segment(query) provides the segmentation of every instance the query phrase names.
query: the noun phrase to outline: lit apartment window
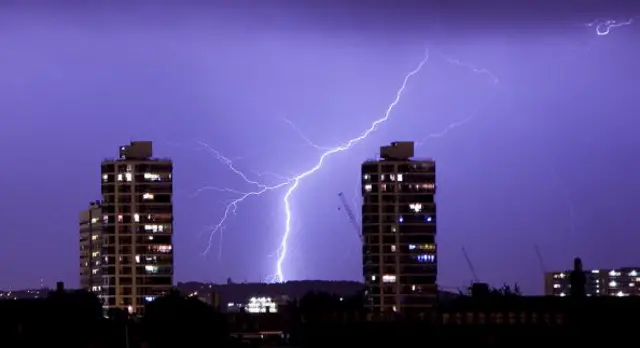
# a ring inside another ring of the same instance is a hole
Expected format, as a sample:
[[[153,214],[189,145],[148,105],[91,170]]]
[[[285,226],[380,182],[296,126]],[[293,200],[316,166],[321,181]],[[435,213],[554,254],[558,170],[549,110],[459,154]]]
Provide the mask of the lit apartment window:
[[[382,279],[384,283],[395,283],[396,281],[396,275],[390,275],[386,274],[388,275],[383,275]]]
[[[160,175],[153,173],[144,173],[143,177],[144,177],[145,180],[152,181],[159,181],[161,180]]]
[[[417,213],[421,212],[423,207],[422,204],[418,203],[411,203],[413,204],[409,204],[409,208],[416,213]]]

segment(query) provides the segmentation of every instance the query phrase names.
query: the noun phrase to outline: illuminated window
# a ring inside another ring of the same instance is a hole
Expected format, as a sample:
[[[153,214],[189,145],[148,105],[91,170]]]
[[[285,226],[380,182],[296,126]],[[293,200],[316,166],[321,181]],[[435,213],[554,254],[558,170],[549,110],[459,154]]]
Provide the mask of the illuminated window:
[[[403,180],[403,174],[397,174],[397,180],[398,182],[402,182]]]
[[[436,245],[431,243],[427,243],[425,244],[417,244],[419,245],[413,244],[409,244],[408,248],[410,249],[408,250],[416,250],[435,251],[436,247]]]
[[[411,203],[413,204],[409,204],[409,208],[416,213],[418,213],[422,211],[422,204],[418,203]]]
[[[145,225],[144,226],[145,231],[146,231],[154,233],[161,233],[166,231],[165,229],[165,225],[149,224]]]
[[[416,260],[421,263],[434,263],[435,261],[435,255],[433,254],[419,254],[421,255],[416,255]]]
[[[372,190],[372,185],[370,184],[366,184],[364,187],[365,191],[367,192],[371,192]]]
[[[144,195],[143,193],[143,197],[142,195],[143,200],[152,200],[154,199],[154,195],[150,193],[145,193]]]
[[[395,283],[396,281],[396,275],[391,275],[387,274],[382,276],[382,279],[384,283]]]
[[[159,174],[151,173],[144,173],[143,177],[144,177],[145,180],[150,181],[161,181],[161,178]]]
[[[170,245],[151,245],[147,248],[152,252],[163,253],[170,253],[172,249],[172,246]]]

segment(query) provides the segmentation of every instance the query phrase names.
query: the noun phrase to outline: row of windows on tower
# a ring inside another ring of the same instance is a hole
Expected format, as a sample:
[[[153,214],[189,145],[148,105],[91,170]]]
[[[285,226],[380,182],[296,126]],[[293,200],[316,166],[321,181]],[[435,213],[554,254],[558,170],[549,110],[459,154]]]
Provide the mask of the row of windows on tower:
[[[144,173],[148,172],[153,173],[170,173],[173,171],[173,167],[172,163],[168,162],[146,162],[148,163],[134,164],[128,164],[118,163],[118,165],[111,163],[103,163],[101,167],[102,173],[129,173],[131,172]]]
[[[428,224],[435,223],[435,215],[423,215],[421,214],[401,216],[397,216],[393,214],[383,215],[385,214],[365,214],[362,219],[362,223],[365,224],[393,223],[395,222],[400,223],[423,223]]]
[[[364,173],[423,173],[435,173],[436,168],[434,162],[424,162],[400,163],[396,165],[392,164],[387,164],[383,162],[372,162],[363,164],[362,169]]]
[[[425,183],[422,181],[424,183],[418,184],[405,183],[399,184],[371,184],[369,183],[364,185],[364,193],[392,193],[396,192],[403,193],[420,193],[433,192],[436,188],[435,184],[431,183]]]
[[[426,214],[435,215],[435,205],[432,203],[425,203],[414,202],[410,203],[406,203],[398,205],[390,204],[384,204],[380,205],[374,204],[367,204],[363,205],[362,210],[363,214],[408,214],[412,213],[417,214],[422,213]]]
[[[117,216],[111,215],[103,215],[102,220],[102,224],[110,224],[115,222],[122,223],[128,223],[153,222],[163,220],[167,217],[169,217],[171,213],[163,214],[139,214],[118,214]],[[163,229],[162,225],[158,225],[157,229]],[[155,227],[149,227],[149,229],[153,229]]]
[[[365,265],[365,267],[369,265],[377,265],[381,264],[386,265],[393,265],[399,263],[406,266],[406,265],[430,263],[436,263],[436,252],[430,252],[428,253],[406,254],[365,254],[363,258]]]
[[[363,174],[363,181],[369,183],[401,182],[414,183],[421,183],[430,182],[434,181],[435,177],[435,173],[422,173],[406,174],[399,173],[395,174]]]
[[[423,280],[420,282],[424,285],[431,284],[435,283],[433,277],[434,276],[412,277],[403,276],[399,277],[394,274],[383,274],[380,278],[376,275],[372,275],[368,278],[375,283],[378,279],[381,279],[383,283],[387,283],[390,284],[398,282],[402,284],[406,284],[408,279],[406,278],[412,278],[411,280],[417,281],[415,280]],[[411,286],[412,292],[418,290],[418,286],[413,285]],[[391,289],[390,288],[391,292],[396,292]],[[403,279],[397,279],[399,278],[405,278]]]
[[[130,172],[125,173],[113,174],[103,174],[102,179],[103,183],[107,183],[116,181],[119,182],[130,182],[134,181],[134,178],[138,181],[158,182],[165,181],[171,181],[172,177],[170,173],[163,174],[153,173],[146,173],[135,175]]]

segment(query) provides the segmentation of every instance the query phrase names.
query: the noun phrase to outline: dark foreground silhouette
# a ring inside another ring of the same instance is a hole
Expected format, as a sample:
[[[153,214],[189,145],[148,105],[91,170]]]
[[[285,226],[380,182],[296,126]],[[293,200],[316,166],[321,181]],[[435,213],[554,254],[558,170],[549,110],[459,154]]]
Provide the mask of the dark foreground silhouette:
[[[472,344],[477,347],[493,347],[541,344],[583,345],[603,338],[608,343],[619,343],[629,338],[620,328],[638,323],[639,298],[585,297],[578,292],[565,298],[553,297],[522,297],[517,290],[506,286],[500,289],[477,288],[473,295],[462,295],[455,299],[441,303],[430,312],[401,315],[393,313],[376,314],[365,311],[362,293],[346,297],[323,292],[311,292],[281,307],[278,313],[252,314],[242,312],[224,314],[194,297],[187,297],[175,292],[149,303],[142,318],[131,318],[125,312],[111,311],[105,318],[98,298],[86,292],[57,290],[44,299],[28,300],[0,301],[0,344],[2,348],[51,346],[70,347],[217,347],[264,346],[267,340],[278,346],[323,347],[330,345],[381,345],[402,347],[415,345],[448,346],[459,344]],[[576,287],[583,281],[577,272]]]

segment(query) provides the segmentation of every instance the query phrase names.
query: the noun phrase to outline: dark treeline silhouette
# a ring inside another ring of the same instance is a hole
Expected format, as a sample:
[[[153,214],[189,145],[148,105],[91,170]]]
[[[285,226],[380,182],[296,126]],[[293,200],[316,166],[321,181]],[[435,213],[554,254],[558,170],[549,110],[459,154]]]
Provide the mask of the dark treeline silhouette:
[[[197,299],[183,296],[177,292],[173,292],[148,304],[145,309],[145,316],[139,319],[131,317],[126,311],[111,310],[105,318],[100,300],[93,294],[82,291],[66,291],[60,287],[42,299],[0,301],[0,348],[51,346],[72,347],[145,347],[149,348],[180,347],[216,347],[229,346],[229,334],[225,316],[217,311],[211,306]]]
[[[44,299],[15,301],[0,301],[0,348],[49,346],[102,348],[111,347],[144,348],[185,347],[233,347],[251,344],[265,336],[276,337],[280,346],[290,345],[300,347],[323,347],[330,344],[371,345],[381,344],[399,346],[420,344],[441,345],[470,344],[481,347],[495,347],[528,344],[553,344],[576,345],[590,343],[595,339],[606,338],[608,343],[628,339],[626,335],[613,335],[605,328],[632,325],[639,321],[634,315],[640,308],[640,299],[603,297],[569,296],[564,298],[522,296],[517,285],[492,288],[485,284],[473,284],[469,293],[448,301],[441,301],[432,310],[419,313],[371,313],[366,310],[364,292],[359,292],[351,296],[338,295],[320,291],[310,292],[279,307],[278,313],[221,313],[198,298],[185,296],[175,291],[147,304],[143,318],[133,318],[123,311],[113,310],[104,317],[99,300],[94,295],[80,291],[66,291],[60,287]],[[576,288],[582,284],[580,273],[574,277]]]
[[[146,306],[145,315],[140,322],[142,330],[150,348],[179,347],[210,347],[221,346],[226,340],[229,334],[226,323],[226,319],[224,315],[214,310],[214,308],[196,298],[182,296],[177,291],[160,298]]]
[[[103,341],[104,337],[103,333],[104,323],[101,304],[97,297],[90,293],[82,291],[65,291],[60,283],[57,289],[44,298],[25,300],[8,300],[0,301],[0,347],[32,347],[57,345],[71,347],[92,347]]]
[[[471,344],[482,347],[510,346],[526,344],[566,344],[571,345],[591,343],[594,339],[605,338],[619,342],[623,340],[622,336],[612,337],[605,327],[618,327],[639,322],[633,315],[640,307],[640,298],[589,297],[542,297],[522,296],[518,286],[505,285],[499,288],[491,288],[485,284],[474,284],[469,292],[452,301],[442,302],[431,311],[410,316],[391,313],[381,314],[368,313],[363,309],[364,297],[342,298],[325,293],[309,293],[299,300],[291,303],[288,312],[294,325],[289,328],[293,345],[304,347],[322,347],[330,344],[375,345],[384,342],[398,346],[414,345],[418,342],[427,342],[432,345]]]

